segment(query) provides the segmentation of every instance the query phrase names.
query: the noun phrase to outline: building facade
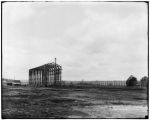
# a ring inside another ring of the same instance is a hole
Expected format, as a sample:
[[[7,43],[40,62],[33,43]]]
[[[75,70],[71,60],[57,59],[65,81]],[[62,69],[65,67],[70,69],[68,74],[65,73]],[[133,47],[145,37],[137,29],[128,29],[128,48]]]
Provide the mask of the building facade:
[[[29,85],[35,87],[46,87],[54,85],[60,85],[61,83],[61,75],[62,67],[59,65],[53,62],[51,63],[45,64],[41,66],[34,68],[30,69],[29,72]]]

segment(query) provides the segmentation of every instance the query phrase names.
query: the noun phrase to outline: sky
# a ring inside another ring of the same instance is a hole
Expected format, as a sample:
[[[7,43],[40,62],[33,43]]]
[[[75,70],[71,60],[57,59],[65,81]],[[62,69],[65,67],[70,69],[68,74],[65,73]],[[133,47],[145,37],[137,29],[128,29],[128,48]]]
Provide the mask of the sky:
[[[144,2],[7,2],[3,4],[2,27],[2,44],[3,54],[2,52],[3,71],[2,76],[5,78],[12,78],[24,80],[28,80],[29,69],[42,65],[46,63],[53,62],[55,57],[57,58],[57,64],[61,65],[63,69],[62,72],[62,79],[65,80],[126,80],[131,75],[133,75],[139,79],[144,76],[147,76],[147,66],[148,38],[147,34],[148,24],[147,4]]]

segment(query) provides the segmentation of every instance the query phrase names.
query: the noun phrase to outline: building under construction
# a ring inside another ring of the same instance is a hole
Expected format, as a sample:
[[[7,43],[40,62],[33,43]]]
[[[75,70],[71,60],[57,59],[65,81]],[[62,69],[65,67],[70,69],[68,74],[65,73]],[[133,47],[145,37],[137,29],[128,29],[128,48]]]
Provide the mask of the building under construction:
[[[60,85],[61,83],[61,73],[62,67],[60,65],[56,64],[56,58],[55,60],[55,64],[54,62],[46,64],[43,65],[35,68],[30,69],[29,72],[29,84],[30,86],[39,87],[43,87],[41,86],[45,87],[52,86]]]

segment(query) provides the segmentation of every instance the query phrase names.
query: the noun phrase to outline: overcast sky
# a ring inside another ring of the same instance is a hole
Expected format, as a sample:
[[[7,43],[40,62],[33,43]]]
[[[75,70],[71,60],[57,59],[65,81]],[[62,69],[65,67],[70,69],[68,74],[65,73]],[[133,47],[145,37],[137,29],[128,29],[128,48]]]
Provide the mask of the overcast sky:
[[[71,2],[7,2],[3,4],[3,43],[3,77],[8,78],[13,78],[17,79],[28,80],[28,70],[31,68],[36,67],[49,62],[53,62],[55,57],[57,58],[57,63],[61,65],[63,69],[62,74],[62,80],[126,80],[131,74],[135,76],[139,79],[147,74],[147,45],[148,41],[147,34],[148,21],[147,20],[147,4],[143,2]]]

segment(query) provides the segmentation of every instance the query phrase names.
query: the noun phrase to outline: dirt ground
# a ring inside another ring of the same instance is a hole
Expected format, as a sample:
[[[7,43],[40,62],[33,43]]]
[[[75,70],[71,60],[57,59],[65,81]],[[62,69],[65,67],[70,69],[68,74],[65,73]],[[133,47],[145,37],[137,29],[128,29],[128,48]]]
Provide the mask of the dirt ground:
[[[148,111],[147,104],[147,90],[143,89],[124,89],[118,88],[120,89],[114,88],[108,89],[100,88],[90,89],[64,88],[57,89],[55,88],[41,88],[19,87],[8,87],[2,89],[2,118],[38,118],[94,118],[145,118],[145,114],[146,116]]]

